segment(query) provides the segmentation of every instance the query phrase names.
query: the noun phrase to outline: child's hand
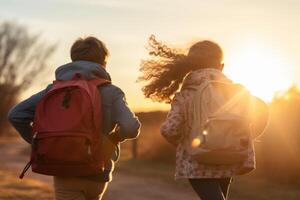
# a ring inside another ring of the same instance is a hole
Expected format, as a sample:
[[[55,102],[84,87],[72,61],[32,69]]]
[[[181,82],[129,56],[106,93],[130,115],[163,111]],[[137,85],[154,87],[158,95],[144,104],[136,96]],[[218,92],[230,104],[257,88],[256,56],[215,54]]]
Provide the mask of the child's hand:
[[[108,137],[111,142],[116,145],[117,144],[120,142],[120,137],[119,133],[120,129],[118,125],[117,124],[111,133],[110,133]]]

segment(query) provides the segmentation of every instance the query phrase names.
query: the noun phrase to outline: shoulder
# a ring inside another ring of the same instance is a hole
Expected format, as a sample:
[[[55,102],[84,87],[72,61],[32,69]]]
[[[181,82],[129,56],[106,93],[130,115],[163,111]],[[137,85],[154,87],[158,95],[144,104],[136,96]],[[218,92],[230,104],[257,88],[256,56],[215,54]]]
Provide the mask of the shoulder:
[[[171,102],[171,108],[174,112],[174,110],[180,111],[178,110],[182,110],[182,107],[183,109],[185,103],[187,102],[188,94],[186,91],[182,91],[175,93],[175,94]]]
[[[121,88],[120,88],[117,86],[113,84],[109,84],[102,86],[99,88],[101,93],[104,98],[110,97],[110,99],[115,100],[113,99],[124,98],[125,95]]]
[[[195,92],[195,90],[193,89],[189,89],[185,88],[187,89],[182,89],[182,90],[176,93],[175,94],[172,100],[172,105],[174,101],[174,103],[177,103],[181,104],[187,101],[191,98],[192,98]]]
[[[265,114],[267,116],[269,114],[269,110],[268,106],[264,101],[259,98],[255,96],[252,96],[251,103],[250,101],[252,109],[261,114]]]

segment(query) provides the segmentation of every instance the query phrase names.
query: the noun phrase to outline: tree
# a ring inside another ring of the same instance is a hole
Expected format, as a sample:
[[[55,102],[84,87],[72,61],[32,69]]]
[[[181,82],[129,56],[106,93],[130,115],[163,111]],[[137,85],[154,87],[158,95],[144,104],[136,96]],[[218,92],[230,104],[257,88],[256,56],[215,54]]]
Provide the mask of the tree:
[[[8,111],[16,102],[21,93],[31,86],[47,68],[47,62],[55,50],[57,45],[48,45],[40,39],[40,35],[30,33],[26,27],[12,22],[2,22],[0,25],[0,94],[1,98],[0,105],[0,135],[4,133],[6,124],[6,116]]]
[[[264,175],[271,179],[282,182],[285,181],[300,184],[300,162],[299,158],[300,148],[300,125],[299,121],[300,117],[300,89],[295,85],[289,88],[281,94],[277,93],[269,106],[270,110],[270,122],[267,130],[261,139],[261,143],[257,143],[258,150],[257,152],[259,167],[258,167]]]

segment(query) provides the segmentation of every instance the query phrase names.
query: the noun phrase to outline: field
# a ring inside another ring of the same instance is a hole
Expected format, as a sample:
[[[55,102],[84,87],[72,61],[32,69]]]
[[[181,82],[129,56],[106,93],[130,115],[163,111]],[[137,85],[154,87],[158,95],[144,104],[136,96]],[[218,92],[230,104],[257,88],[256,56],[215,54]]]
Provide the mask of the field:
[[[122,159],[117,164],[113,181],[109,184],[109,188],[104,197],[104,200],[111,200],[120,199],[124,197],[129,200],[154,200],[158,199],[167,200],[176,200],[187,199],[194,200],[198,199],[186,181],[174,181],[173,176],[174,170],[173,157],[166,160],[161,160],[166,156],[155,156],[156,151],[150,152],[149,157],[143,157],[145,151],[149,151],[151,144],[147,146],[144,137],[149,138],[149,127],[153,131],[157,131],[158,127],[154,128],[146,125],[138,142],[139,148],[138,160],[131,160],[130,149],[130,142],[122,146],[126,149],[122,152]],[[23,180],[18,179],[19,174],[28,159],[28,145],[23,142],[20,138],[12,138],[2,139],[0,143],[0,149],[1,153],[0,162],[2,163],[0,169],[0,200],[22,200],[53,199],[52,180],[50,177],[42,176],[29,172]],[[249,175],[235,178],[231,186],[230,199],[233,200],[291,200],[300,200],[300,195],[299,185],[283,182],[277,182],[264,178],[258,173],[253,173]],[[174,150],[169,145],[162,148],[170,152],[166,155],[170,155]],[[156,140],[156,144],[164,144],[163,140]],[[145,142],[145,150],[140,147]]]

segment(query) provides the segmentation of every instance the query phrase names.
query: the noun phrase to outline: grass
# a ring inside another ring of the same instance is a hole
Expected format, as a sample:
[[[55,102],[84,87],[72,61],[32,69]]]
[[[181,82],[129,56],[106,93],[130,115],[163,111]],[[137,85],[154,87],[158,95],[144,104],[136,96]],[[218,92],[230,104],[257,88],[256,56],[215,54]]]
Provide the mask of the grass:
[[[296,200],[300,199],[300,189],[299,191],[300,185],[276,182],[260,178],[254,175],[249,175],[247,176],[243,176],[236,178],[233,184],[231,195],[232,199],[240,199],[275,200]]]
[[[17,174],[11,172],[5,171],[0,170],[0,199],[3,200],[41,200],[39,199],[48,200],[53,200],[53,192],[51,188],[46,184],[39,181],[27,178],[23,180],[19,179]]]
[[[235,178],[231,187],[230,200],[296,200],[300,200],[300,194],[299,185],[285,184],[278,182],[274,182],[261,178],[254,173],[249,175]],[[51,186],[36,180],[31,179],[27,177],[23,180],[18,179],[18,175],[12,172],[2,171],[0,169],[0,200],[35,200],[39,199],[48,200],[53,199],[53,191]],[[173,180],[174,166],[167,164],[158,162],[137,160],[135,161],[127,161],[123,160],[118,163],[116,171],[118,171],[135,176],[148,177],[154,177],[163,181],[173,184],[183,188],[190,187],[188,183],[184,181],[177,182]]]

